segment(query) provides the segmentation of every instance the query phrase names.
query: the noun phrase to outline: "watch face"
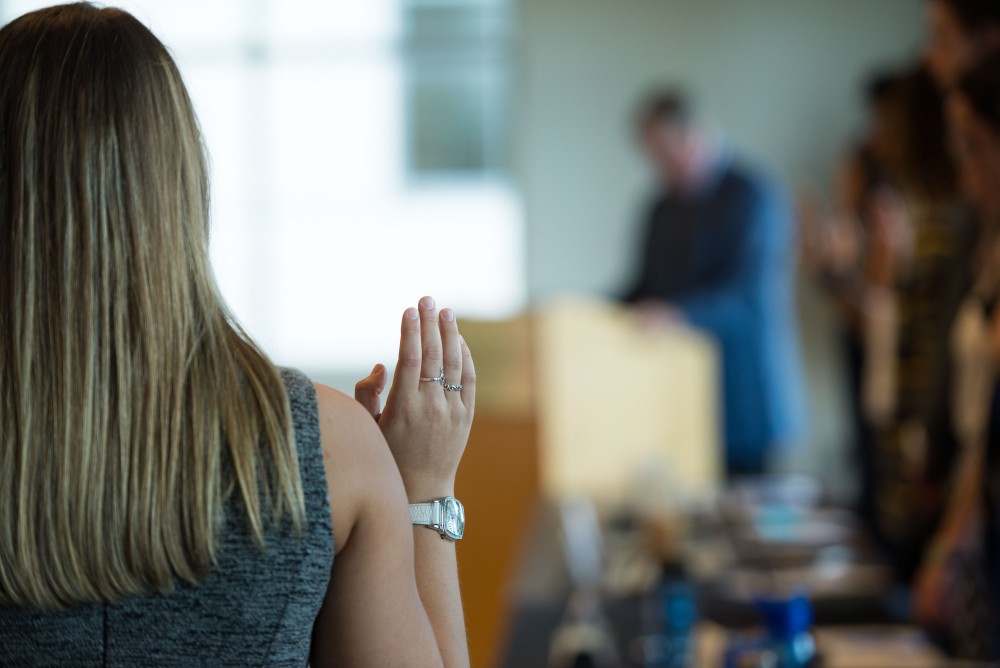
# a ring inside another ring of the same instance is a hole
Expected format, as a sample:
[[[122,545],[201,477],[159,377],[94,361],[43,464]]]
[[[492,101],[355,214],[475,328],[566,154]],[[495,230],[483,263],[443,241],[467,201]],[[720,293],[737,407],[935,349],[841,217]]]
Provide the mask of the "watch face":
[[[451,538],[455,540],[461,539],[464,533],[465,521],[464,508],[458,500],[451,498],[445,501],[444,510],[444,522],[442,527],[447,535]]]

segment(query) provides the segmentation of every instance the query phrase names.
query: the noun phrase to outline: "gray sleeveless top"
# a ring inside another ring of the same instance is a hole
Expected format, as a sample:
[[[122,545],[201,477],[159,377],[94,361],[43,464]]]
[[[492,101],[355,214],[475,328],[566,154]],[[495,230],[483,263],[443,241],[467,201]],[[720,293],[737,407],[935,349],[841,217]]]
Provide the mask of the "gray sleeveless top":
[[[234,500],[226,509],[225,530],[218,549],[218,565],[198,586],[179,582],[171,594],[150,594],[110,603],[79,606],[55,613],[0,607],[0,666],[306,666],[313,626],[326,591],[333,561],[333,540],[315,391],[311,381],[296,370],[280,370],[290,400],[308,523],[300,539],[286,521],[281,528],[268,527],[266,552],[259,547],[248,529],[241,509]]]

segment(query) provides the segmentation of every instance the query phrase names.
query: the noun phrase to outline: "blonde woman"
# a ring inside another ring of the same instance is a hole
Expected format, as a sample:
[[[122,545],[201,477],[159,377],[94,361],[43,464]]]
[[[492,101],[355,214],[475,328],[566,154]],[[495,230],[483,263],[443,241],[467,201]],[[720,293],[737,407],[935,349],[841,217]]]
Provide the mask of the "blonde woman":
[[[429,297],[404,313],[398,369],[383,412],[378,407],[386,371],[380,366],[357,386],[359,403],[292,370],[277,370],[233,321],[220,298],[207,260],[208,179],[197,122],[177,68],[162,44],[128,13],[76,3],[27,14],[0,29],[0,665],[223,665],[462,666],[468,663],[454,552],[461,526],[435,531],[412,525],[407,506],[449,498],[470,428],[474,401],[473,363],[450,310],[438,312]]]

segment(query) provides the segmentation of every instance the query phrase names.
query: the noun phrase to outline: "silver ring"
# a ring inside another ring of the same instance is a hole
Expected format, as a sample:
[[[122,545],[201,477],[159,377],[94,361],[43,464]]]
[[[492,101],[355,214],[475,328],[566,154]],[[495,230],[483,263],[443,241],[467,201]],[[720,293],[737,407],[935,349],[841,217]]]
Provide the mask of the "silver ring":
[[[439,375],[435,377],[421,377],[418,379],[422,382],[438,382],[444,385],[445,381],[444,369],[442,366],[439,371]]]
[[[439,375],[435,377],[420,377],[419,380],[423,382],[437,382],[441,384],[446,391],[461,391],[463,386],[460,384],[452,384],[446,383],[445,378],[444,369],[442,366],[439,371]]]

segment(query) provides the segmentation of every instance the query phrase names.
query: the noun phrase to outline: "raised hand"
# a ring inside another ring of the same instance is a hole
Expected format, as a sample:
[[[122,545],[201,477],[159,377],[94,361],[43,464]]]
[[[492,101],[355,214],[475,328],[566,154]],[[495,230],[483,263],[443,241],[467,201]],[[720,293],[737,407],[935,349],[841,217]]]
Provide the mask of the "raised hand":
[[[460,335],[453,310],[443,309],[439,316],[432,298],[423,297],[418,309],[410,308],[403,314],[398,364],[384,409],[379,415],[379,395],[385,384],[385,369],[377,364],[372,374],[358,383],[355,389],[355,397],[375,417],[396,461],[411,502],[421,502],[453,493],[456,472],[467,442],[474,414],[475,374],[471,352]]]

